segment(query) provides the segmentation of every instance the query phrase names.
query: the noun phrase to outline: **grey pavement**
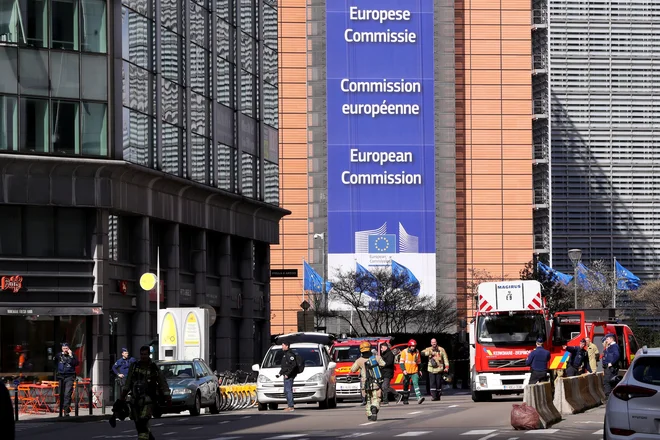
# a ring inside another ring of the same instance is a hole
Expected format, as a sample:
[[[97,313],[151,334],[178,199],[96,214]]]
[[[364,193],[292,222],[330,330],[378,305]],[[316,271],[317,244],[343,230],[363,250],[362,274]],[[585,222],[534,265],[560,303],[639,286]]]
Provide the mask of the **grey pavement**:
[[[572,439],[589,440],[601,440],[604,414],[604,408],[598,408],[583,414],[569,416],[548,430],[514,431],[510,425],[511,404],[521,402],[519,398],[496,399],[492,402],[473,403],[468,395],[444,396],[441,402],[427,401],[421,405],[412,402],[407,406],[391,404],[381,409],[377,423],[368,421],[363,407],[356,403],[342,403],[335,409],[321,410],[315,405],[299,405],[294,413],[286,413],[282,410],[259,412],[253,409],[215,415],[189,416],[170,416],[152,421],[152,430],[157,440],[274,440],[353,439],[375,440],[405,437],[417,437],[421,439],[496,440]],[[17,439],[51,440],[61,432],[69,438],[80,439],[136,439],[136,432],[131,421],[118,422],[114,429],[104,420],[84,423],[19,422],[17,428]]]

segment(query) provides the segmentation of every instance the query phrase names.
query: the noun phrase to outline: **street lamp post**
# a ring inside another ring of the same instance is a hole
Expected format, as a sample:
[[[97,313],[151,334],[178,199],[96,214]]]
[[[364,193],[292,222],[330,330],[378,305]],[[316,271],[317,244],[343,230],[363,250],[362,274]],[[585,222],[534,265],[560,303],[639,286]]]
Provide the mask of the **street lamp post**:
[[[574,268],[574,307],[576,311],[578,308],[578,297],[577,293],[578,277],[578,266],[581,260],[582,253],[581,249],[570,249],[568,252],[568,256],[573,264]]]
[[[320,239],[322,243],[321,249],[322,257],[322,268],[323,274],[322,287],[322,291],[324,306],[324,312],[327,313],[328,303],[326,282],[327,278],[327,264],[325,244],[325,233],[314,233],[314,239]],[[326,332],[328,331],[327,326],[327,319],[328,318],[324,319],[326,327]]]

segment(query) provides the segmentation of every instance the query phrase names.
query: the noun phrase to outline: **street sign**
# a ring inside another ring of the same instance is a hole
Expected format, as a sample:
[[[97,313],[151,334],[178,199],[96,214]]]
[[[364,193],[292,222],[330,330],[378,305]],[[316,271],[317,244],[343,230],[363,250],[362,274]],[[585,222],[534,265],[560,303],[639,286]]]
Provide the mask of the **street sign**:
[[[311,307],[310,303],[306,300],[304,300],[300,305],[301,308],[305,311],[306,311]]]
[[[298,277],[298,269],[271,269],[271,278],[280,277]]]

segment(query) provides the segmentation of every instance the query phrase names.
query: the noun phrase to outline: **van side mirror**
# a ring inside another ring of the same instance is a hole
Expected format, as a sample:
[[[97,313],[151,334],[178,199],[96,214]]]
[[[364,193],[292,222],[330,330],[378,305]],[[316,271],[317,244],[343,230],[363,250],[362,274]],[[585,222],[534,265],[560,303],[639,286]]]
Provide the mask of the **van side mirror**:
[[[253,365],[252,366],[252,371],[257,372],[259,372],[260,368],[259,364],[255,364]]]

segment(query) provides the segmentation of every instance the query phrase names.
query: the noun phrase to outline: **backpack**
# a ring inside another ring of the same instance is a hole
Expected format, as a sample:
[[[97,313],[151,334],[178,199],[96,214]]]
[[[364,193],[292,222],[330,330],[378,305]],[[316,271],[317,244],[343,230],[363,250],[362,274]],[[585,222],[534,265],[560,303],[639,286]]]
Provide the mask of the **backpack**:
[[[300,355],[296,353],[295,356],[296,363],[297,367],[297,373],[299,374],[303,372],[305,368],[305,364],[304,361]]]

